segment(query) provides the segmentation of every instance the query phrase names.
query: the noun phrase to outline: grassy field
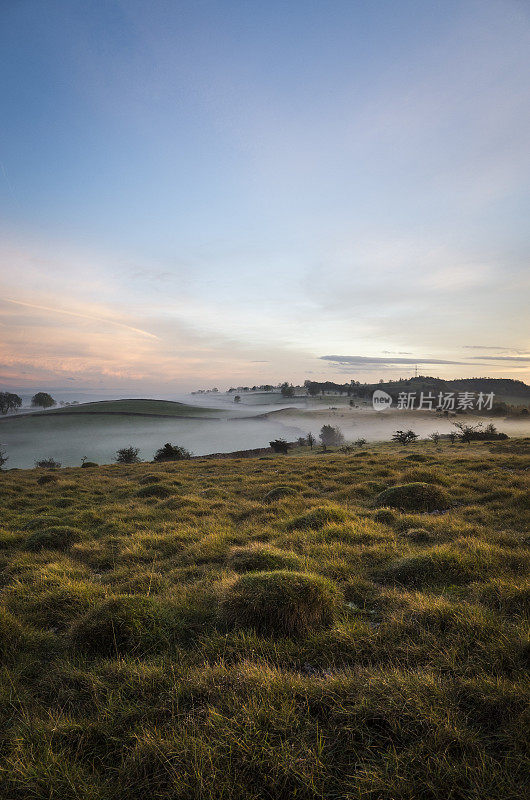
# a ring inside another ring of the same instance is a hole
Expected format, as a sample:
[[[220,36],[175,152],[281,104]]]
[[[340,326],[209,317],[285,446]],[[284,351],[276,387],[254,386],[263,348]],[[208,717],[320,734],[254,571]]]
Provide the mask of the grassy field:
[[[216,411],[216,409],[194,406],[178,402],[147,399],[124,399],[120,400],[99,401],[46,410],[45,414],[68,414],[72,413],[83,414],[139,414],[153,416],[175,417],[188,416],[203,416]]]
[[[177,463],[3,472],[0,476],[0,664],[0,796],[6,800],[54,798],[84,800],[215,800],[302,799],[393,800],[516,800],[528,792],[530,555],[528,528],[529,441],[443,445],[422,442],[410,447],[375,445],[346,455],[332,452],[246,459],[194,460]]]

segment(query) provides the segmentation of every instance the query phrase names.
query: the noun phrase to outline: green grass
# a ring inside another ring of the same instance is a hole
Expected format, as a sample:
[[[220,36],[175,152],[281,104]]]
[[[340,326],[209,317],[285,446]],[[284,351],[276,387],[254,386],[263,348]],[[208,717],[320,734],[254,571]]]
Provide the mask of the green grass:
[[[69,414],[73,413],[86,414],[138,414],[154,416],[194,416],[205,416],[217,410],[213,408],[205,408],[172,401],[167,401],[148,399],[124,399],[120,400],[101,401],[85,403],[47,410],[45,414]]]
[[[59,798],[66,800],[218,800],[299,800],[402,800],[514,800],[526,794],[528,780],[530,617],[528,510],[528,440],[461,445],[418,443],[412,450],[385,444],[370,446],[363,455],[301,452],[263,459],[199,459],[163,464],[116,465],[56,470],[53,482],[41,483],[42,469],[0,473],[0,794],[8,800]]]

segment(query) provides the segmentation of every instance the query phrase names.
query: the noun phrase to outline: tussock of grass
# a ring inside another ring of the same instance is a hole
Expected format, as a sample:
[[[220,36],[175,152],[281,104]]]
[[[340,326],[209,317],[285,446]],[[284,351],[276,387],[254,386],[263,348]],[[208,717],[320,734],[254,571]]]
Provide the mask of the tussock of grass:
[[[447,493],[438,487],[427,483],[419,482],[413,482],[390,487],[378,494],[374,501],[376,506],[387,506],[399,509],[403,511],[414,511],[429,512],[447,509],[451,503]]]
[[[319,529],[330,523],[347,521],[348,517],[347,513],[342,507],[329,505],[330,506],[321,506],[314,508],[287,521],[286,526],[288,530],[307,529]]]
[[[263,571],[293,569],[300,569],[303,565],[302,559],[295,553],[283,550],[267,545],[258,543],[248,546],[233,548],[228,557],[227,563],[230,568],[237,572]]]
[[[264,497],[264,502],[272,502],[289,496],[293,496],[297,493],[295,489],[289,486],[277,486],[267,492]]]
[[[150,483],[144,486],[137,491],[136,495],[141,498],[151,498],[164,499],[170,497],[172,490],[169,486],[154,482],[156,483]]]
[[[319,576],[306,573],[281,570],[249,573],[239,578],[227,588],[221,602],[221,618],[229,625],[252,628],[261,633],[295,636],[303,635],[313,629],[332,624],[338,596],[337,590],[333,583]]]
[[[81,533],[78,529],[62,525],[64,526],[52,526],[40,531],[33,532],[26,540],[26,547],[28,550],[35,551],[46,549],[65,550],[81,538]]]
[[[139,595],[117,595],[100,603],[73,624],[69,635],[74,646],[92,655],[107,656],[119,656],[127,653],[144,654],[167,643],[170,635],[170,623],[168,611],[162,607],[157,599]]]

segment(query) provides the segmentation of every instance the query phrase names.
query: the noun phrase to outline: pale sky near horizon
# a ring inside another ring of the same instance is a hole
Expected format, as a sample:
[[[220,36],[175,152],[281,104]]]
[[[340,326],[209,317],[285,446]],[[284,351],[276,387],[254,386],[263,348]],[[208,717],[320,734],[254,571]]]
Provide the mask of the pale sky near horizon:
[[[317,0],[273,1],[194,0],[1,0],[0,17],[0,388],[91,390],[157,396],[203,387],[276,382],[284,379],[379,380],[418,372],[442,377],[481,376],[529,379],[528,300],[530,237],[530,3],[525,0]]]

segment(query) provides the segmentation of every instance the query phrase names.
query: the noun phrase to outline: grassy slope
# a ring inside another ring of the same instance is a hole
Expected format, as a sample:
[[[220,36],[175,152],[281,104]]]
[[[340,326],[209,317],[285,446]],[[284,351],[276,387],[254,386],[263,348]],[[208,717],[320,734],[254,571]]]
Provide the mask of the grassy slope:
[[[528,443],[505,443],[402,448],[380,445],[365,453],[190,461],[176,464],[60,470],[53,482],[38,484],[39,470],[6,472],[0,476],[1,521],[0,538],[0,795],[7,798],[179,798],[366,798],[384,800],[422,798],[516,798],[524,795],[528,732],[528,616],[530,603],[527,475]],[[335,582],[345,598],[333,626],[293,639],[224,627],[218,601],[242,569],[261,564],[308,570]],[[373,508],[375,494],[391,485],[413,481],[429,482],[447,490],[455,507],[445,514],[402,513]],[[267,493],[283,485],[294,490],[286,496],[264,503]],[[116,609],[124,607],[131,616],[125,636]],[[162,485],[164,498],[141,496],[145,488]],[[44,529],[51,549],[36,549]],[[333,507],[329,523],[319,507]],[[248,547],[262,542],[260,555]]]
[[[47,410],[46,414],[94,413],[111,414],[140,414],[162,416],[199,416],[215,412],[217,409],[194,406],[172,401],[166,401],[147,399],[125,399],[121,400],[100,401]]]

